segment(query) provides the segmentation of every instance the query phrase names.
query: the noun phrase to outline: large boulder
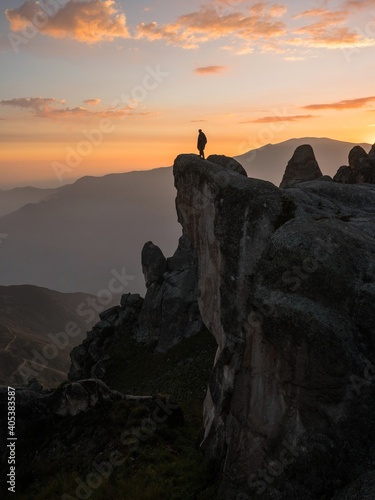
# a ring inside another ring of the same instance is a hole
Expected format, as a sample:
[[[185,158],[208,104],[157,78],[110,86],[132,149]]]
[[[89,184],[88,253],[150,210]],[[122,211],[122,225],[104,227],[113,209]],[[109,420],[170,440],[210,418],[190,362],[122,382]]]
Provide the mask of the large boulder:
[[[119,392],[111,390],[101,380],[91,379],[76,382],[63,384],[55,389],[43,390],[36,380],[32,381],[27,386],[15,389],[15,398],[16,428],[17,436],[22,439],[23,433],[29,433],[33,425],[43,425],[43,422],[52,420],[56,417],[63,417],[72,416],[90,411],[98,406],[112,403],[122,399],[124,397]],[[5,415],[8,396],[8,387],[0,387],[0,409]],[[0,442],[3,450],[7,435],[5,425],[0,432]]]
[[[373,144],[371,149],[369,153],[368,154],[368,158],[371,160],[375,160],[375,144]]]
[[[107,368],[112,362],[109,352],[113,352],[119,342],[121,336],[126,335],[137,342],[149,344],[157,351],[165,352],[183,339],[199,333],[204,328],[198,305],[197,270],[197,261],[189,238],[184,235],[180,238],[177,250],[172,257],[166,259],[159,247],[150,242],[145,243],[142,252],[142,262],[147,288],[147,292],[144,299],[138,294],[126,294],[122,295],[120,304],[100,313],[100,321],[96,323],[83,342],[71,352],[71,365],[68,377],[70,381],[78,381],[84,378],[92,378],[105,379]]]
[[[348,159],[350,168],[354,171],[355,171],[359,170],[364,163],[367,163],[368,157],[368,156],[365,150],[360,146],[354,146],[349,153]]]
[[[233,158],[228,157],[224,155],[210,155],[206,160],[219,165],[220,165],[236,172],[246,177],[247,177],[247,172],[239,162]]]
[[[344,165],[339,168],[333,179],[335,182],[339,182],[345,184],[354,184],[355,182],[355,175],[351,167],[347,166]]]
[[[336,182],[352,184],[368,183],[373,184],[375,183],[375,148],[373,146],[369,154],[360,146],[355,146],[349,153],[348,161],[350,166],[341,166],[334,178]]]
[[[317,180],[297,184],[286,190],[281,190],[266,182],[246,178],[219,165],[198,159],[195,155],[179,155],[174,165],[178,217],[184,232],[192,242],[198,261],[199,305],[203,320],[217,341],[218,349],[204,405],[204,433],[201,446],[207,456],[215,461],[222,472],[220,498],[227,500],[303,498],[307,500],[331,498],[372,468],[375,457],[373,418],[375,410],[375,346],[373,340],[375,289],[375,186],[364,184],[353,186]]]
[[[302,145],[297,147],[292,157],[287,166],[281,183],[279,188],[286,188],[294,186],[299,183],[313,180],[323,176],[316,159],[313,149],[310,145]]]
[[[70,381],[77,381],[87,378],[93,378],[104,379],[106,372],[106,365],[110,358],[108,354],[114,347],[118,341],[119,336],[125,334],[132,336],[138,324],[138,317],[143,304],[143,298],[138,294],[131,294],[129,293],[122,296],[120,306],[116,306],[104,311],[100,314],[101,320],[96,323],[83,342],[72,350],[70,354],[71,360],[71,364],[68,376]]]
[[[157,351],[165,351],[185,338],[189,337],[201,331],[203,325],[197,302],[197,275],[196,260],[193,249],[189,240],[186,236],[181,236],[178,247],[173,257],[166,259],[166,271],[160,279],[149,284],[142,309],[139,316],[139,324],[135,336],[138,341],[155,343]]]
[[[153,283],[161,280],[167,268],[167,262],[160,248],[155,245],[150,241],[143,246],[141,257],[142,266],[142,270],[144,275],[146,286],[147,287]]]

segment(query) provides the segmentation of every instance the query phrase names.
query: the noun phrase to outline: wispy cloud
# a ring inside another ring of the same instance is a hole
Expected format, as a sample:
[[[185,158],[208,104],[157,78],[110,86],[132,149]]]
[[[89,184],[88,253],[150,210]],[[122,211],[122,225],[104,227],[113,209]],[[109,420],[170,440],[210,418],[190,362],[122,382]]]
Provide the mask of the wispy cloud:
[[[132,115],[143,116],[149,116],[155,113],[143,112],[138,112],[134,111],[135,107],[133,104],[119,108],[110,108],[97,111],[91,111],[86,108],[81,106],[73,107],[60,107],[65,104],[65,100],[59,100],[55,98],[46,98],[39,97],[35,98],[16,98],[8,100],[4,100],[0,101],[0,105],[18,108],[32,111],[32,116],[40,118],[58,119],[75,118],[73,119],[98,117],[101,118],[119,118]],[[98,101],[89,99],[83,102]]]
[[[56,38],[72,38],[78,41],[90,44],[105,41],[111,41],[117,38],[129,38],[129,33],[126,24],[125,14],[119,12],[114,0],[70,0],[58,10],[51,5],[48,10],[42,8],[41,2],[37,0],[28,0],[18,8],[5,10],[5,15],[9,22],[11,30],[18,32],[34,24],[36,19],[40,20],[36,26],[40,33]]]
[[[205,75],[208,74],[216,74],[221,73],[226,70],[229,69],[225,66],[216,65],[212,65],[210,66],[200,67],[195,69],[194,71],[199,74]]]
[[[197,49],[202,43],[227,37],[233,38],[248,42],[259,43],[273,37],[278,37],[286,32],[286,25],[279,19],[286,11],[285,7],[279,4],[272,5],[262,0],[248,9],[247,13],[233,10],[227,14],[222,14],[211,5],[205,5],[198,11],[178,17],[174,23],[167,24],[160,26],[155,22],[147,24],[141,23],[137,28],[137,37],[152,40],[163,40],[172,45],[176,45],[188,49]]]
[[[304,115],[282,116],[278,116],[274,115],[272,116],[267,116],[252,120],[243,121],[239,122],[240,124],[259,123],[265,123],[286,122],[293,122],[301,120],[309,119],[319,117],[316,115]]]
[[[37,113],[41,113],[48,109],[52,109],[54,107],[59,104],[64,104],[66,100],[59,100],[55,98],[47,98],[37,97],[35,98],[15,98],[8,100],[4,100],[0,101],[0,105],[7,106],[16,107],[25,109],[29,109]]]
[[[95,106],[99,104],[100,104],[101,100],[102,99],[96,98],[92,99],[88,99],[83,101],[86,105],[91,106]]]
[[[375,7],[375,0],[345,0],[343,3],[343,7],[352,10],[361,10],[373,8]]]
[[[357,30],[349,27],[347,23],[350,13],[348,2],[345,2],[345,5],[339,10],[334,11],[321,8],[317,8],[304,11],[294,16],[294,19],[306,19],[313,20],[313,22],[292,31],[292,35],[287,41],[288,44],[295,46],[301,46],[317,48],[334,49],[353,47],[365,47],[375,45],[375,39],[365,36]]]
[[[374,101],[375,101],[375,96],[366,97],[346,100],[330,103],[324,103],[314,104],[308,105],[303,107],[303,109],[314,110],[321,110],[330,109],[339,110],[361,108]]]

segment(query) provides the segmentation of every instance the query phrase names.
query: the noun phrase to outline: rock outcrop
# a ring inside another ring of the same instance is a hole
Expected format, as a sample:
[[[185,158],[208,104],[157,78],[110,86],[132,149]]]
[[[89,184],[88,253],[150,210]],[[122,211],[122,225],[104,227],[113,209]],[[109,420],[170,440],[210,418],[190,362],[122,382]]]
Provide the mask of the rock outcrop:
[[[221,466],[222,480],[220,497],[226,500],[269,499],[310,499],[331,498],[371,469],[375,459],[373,421],[375,409],[374,367],[375,349],[373,338],[375,287],[375,186],[364,184],[349,186],[318,179],[308,182],[305,175],[290,174],[295,165],[308,162],[307,176],[321,176],[309,148],[303,147],[294,158],[283,184],[292,188],[280,190],[268,182],[247,178],[217,163],[201,160],[195,155],[179,155],[174,165],[178,218],[196,253],[198,262],[199,305],[204,323],[215,337],[218,347],[204,406],[204,433],[202,447],[207,457],[214,459]]]
[[[206,160],[219,165],[220,165],[236,172],[246,177],[247,177],[247,172],[239,162],[233,158],[228,157],[224,155],[210,155]]]
[[[145,298],[138,320],[138,327],[135,333],[135,339],[142,342],[155,343],[158,351],[164,352],[182,340],[200,332],[203,325],[197,302],[197,278],[196,259],[190,241],[186,236],[181,236],[177,250],[172,258],[165,259],[160,249],[150,242],[146,243],[142,252],[142,264],[148,289]]]
[[[313,148],[309,145],[302,145],[297,147],[292,157],[287,166],[281,183],[279,188],[286,188],[291,187],[299,183],[317,179],[323,175],[316,160]]]
[[[127,335],[137,341],[151,345],[159,352],[165,352],[183,339],[199,333],[204,328],[197,301],[197,267],[196,258],[190,242],[186,236],[182,236],[175,254],[171,257],[166,259],[159,247],[150,242],[145,243],[142,252],[142,264],[147,290],[145,300],[138,294],[123,294],[120,305],[111,308],[99,314],[100,320],[87,335],[86,339],[71,352],[71,367],[69,373],[69,380],[74,381],[92,377],[101,379],[105,376],[107,364],[111,362],[108,354],[116,345],[120,336]]]
[[[349,153],[348,161],[349,165],[340,167],[337,173],[334,177],[334,181],[347,184],[369,183],[374,185],[375,181],[375,144],[367,155],[366,151],[360,146],[355,146]]]
[[[89,379],[77,382],[64,384],[53,390],[42,390],[42,388],[36,381],[23,388],[18,388],[15,390],[16,412],[16,426],[18,439],[22,439],[23,433],[28,433],[32,425],[36,423],[43,426],[43,422],[58,417],[74,416],[95,409],[98,405],[110,404],[116,401],[123,399],[123,395],[116,391],[110,390],[101,380]],[[8,387],[0,387],[0,409],[5,415],[6,409]],[[3,450],[7,449],[5,444],[7,439],[6,428],[3,425],[0,434],[0,442]]]
[[[120,306],[113,307],[99,314],[100,320],[87,335],[86,339],[78,346],[73,349],[70,355],[71,359],[71,365],[68,376],[70,381],[77,381],[87,378],[95,378],[102,379],[106,372],[106,365],[109,360],[108,352],[112,349],[120,335],[133,335],[138,325],[138,317],[144,300],[137,294],[129,294],[122,295]]]

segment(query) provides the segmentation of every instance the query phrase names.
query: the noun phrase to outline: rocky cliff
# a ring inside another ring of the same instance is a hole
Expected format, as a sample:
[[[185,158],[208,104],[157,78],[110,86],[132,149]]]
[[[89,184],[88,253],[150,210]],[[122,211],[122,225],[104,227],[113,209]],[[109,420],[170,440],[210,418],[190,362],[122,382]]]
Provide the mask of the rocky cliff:
[[[82,484],[102,497],[129,494],[129,498],[260,500],[375,499],[374,473],[375,355],[374,329],[375,269],[375,186],[371,184],[373,154],[354,148],[349,155],[349,168],[357,176],[333,180],[322,174],[310,145],[299,146],[288,164],[280,189],[268,182],[248,178],[238,161],[216,154],[203,161],[196,155],[180,155],[175,162],[176,209],[184,233],[174,255],[168,258],[150,241],[142,249],[142,264],[147,290],[145,300],[137,294],[124,294],[119,305],[100,313],[100,319],[83,343],[71,352],[70,382],[44,392],[36,380],[16,391],[17,429],[19,440],[17,469],[22,495],[31,491],[40,497],[57,497],[64,491],[81,495]],[[207,379],[208,383],[203,409],[204,419],[200,442],[207,463],[194,448]],[[7,388],[0,388],[0,409],[6,412]],[[92,486],[93,466],[101,484]],[[121,464],[111,462],[114,452],[121,455]],[[6,466],[6,453],[0,454],[0,465]],[[5,450],[6,433],[1,431],[0,440]],[[213,348],[215,338],[217,348],[212,370]]]
[[[147,290],[144,300],[139,294],[123,294],[120,304],[99,314],[100,320],[87,335],[86,339],[71,352],[71,365],[68,378],[72,381],[93,377],[101,379],[105,377],[107,366],[112,364],[110,353],[119,344],[121,336],[127,336],[139,343],[145,344],[160,352],[165,352],[185,338],[188,338],[202,331],[203,325],[197,302],[197,279],[196,258],[190,242],[186,236],[181,236],[178,247],[173,256],[167,259],[159,248],[150,241],[145,244],[142,251],[142,264]]]
[[[298,151],[298,160],[305,155],[311,163],[305,169],[318,179],[305,182],[301,175],[282,190],[267,182],[247,178],[225,165],[199,159],[196,155],[181,155],[175,160],[174,169],[178,218],[196,253],[198,262],[199,305],[204,323],[215,337],[218,347],[204,405],[204,434],[202,446],[206,456],[217,461],[222,475],[220,496],[226,500],[267,499],[309,499],[332,498],[369,469],[375,461],[373,417],[375,409],[373,381],[375,377],[374,310],[375,287],[375,186],[368,184],[345,185],[320,176],[310,150]]]
[[[375,144],[368,153],[360,146],[356,146],[350,151],[348,159],[349,166],[345,165],[339,168],[339,169],[333,179],[337,182],[350,184],[367,183],[375,184]]]

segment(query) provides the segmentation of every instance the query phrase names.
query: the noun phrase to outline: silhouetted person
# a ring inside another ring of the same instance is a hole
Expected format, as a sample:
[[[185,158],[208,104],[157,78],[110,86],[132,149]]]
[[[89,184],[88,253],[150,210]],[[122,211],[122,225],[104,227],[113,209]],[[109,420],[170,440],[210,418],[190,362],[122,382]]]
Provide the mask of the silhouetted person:
[[[207,140],[206,136],[201,129],[199,129],[199,132],[197,144],[197,149],[199,150],[199,154],[201,158],[205,159],[204,151],[207,141]]]

